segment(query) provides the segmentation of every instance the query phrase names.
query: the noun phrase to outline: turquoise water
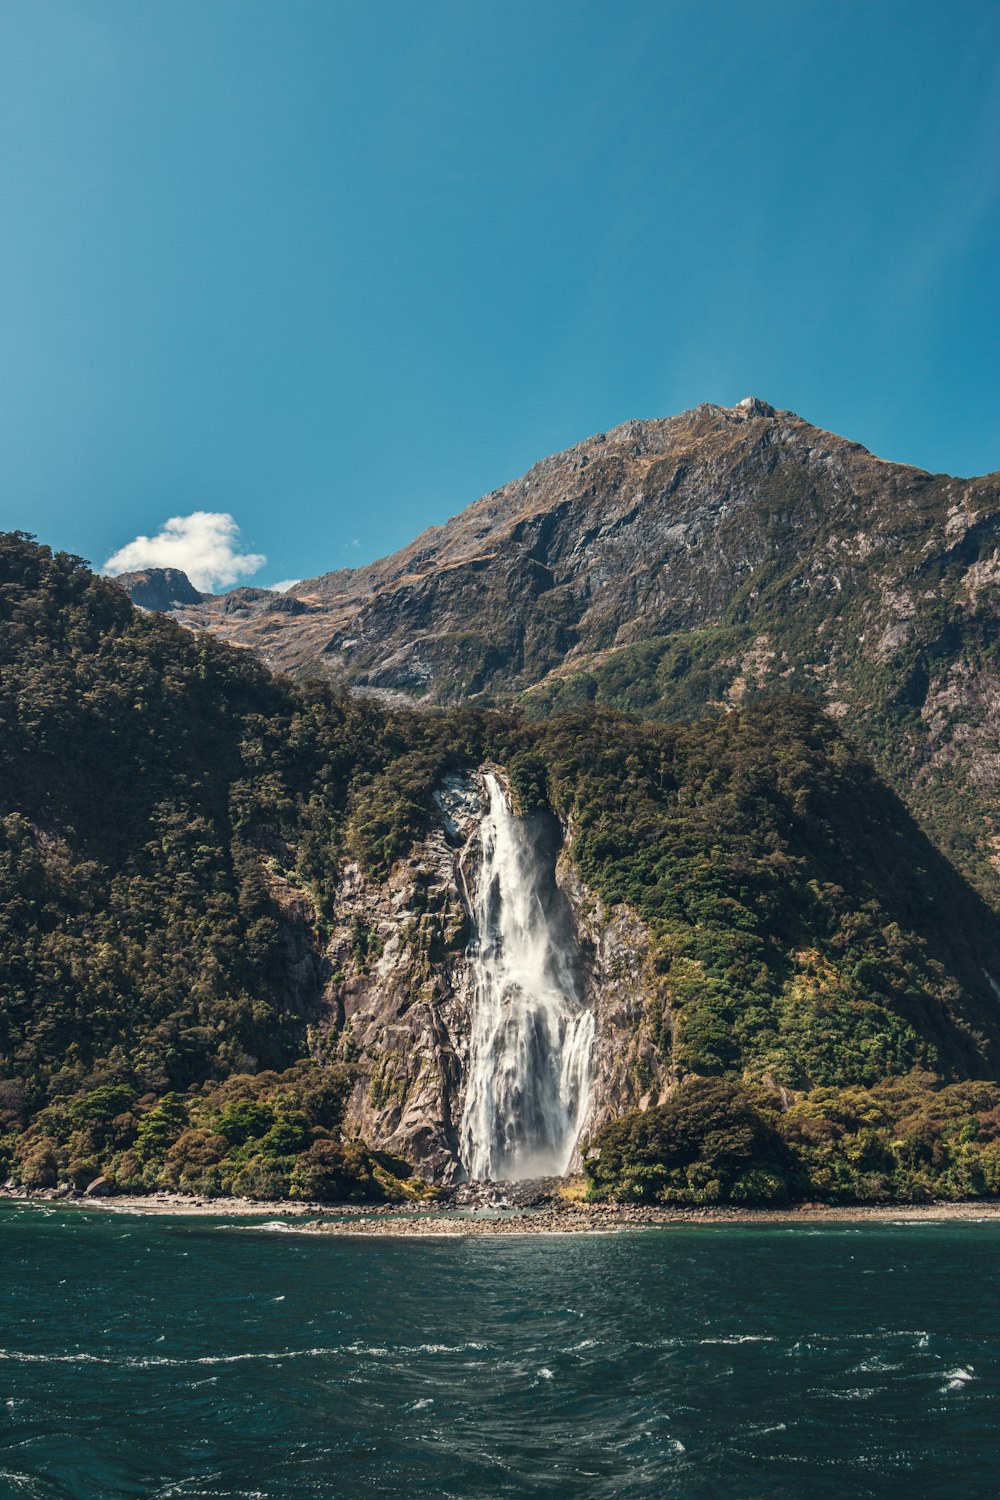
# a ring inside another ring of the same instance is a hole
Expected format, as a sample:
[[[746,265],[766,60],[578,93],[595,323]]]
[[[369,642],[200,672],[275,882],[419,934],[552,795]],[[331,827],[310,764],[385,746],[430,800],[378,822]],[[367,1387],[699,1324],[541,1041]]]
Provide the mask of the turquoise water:
[[[966,1497],[1000,1495],[1000,1228],[991,1223],[683,1228],[611,1236],[410,1241],[312,1237],[222,1221],[130,1216],[0,1205],[0,1495],[110,1500],[114,1497],[463,1497],[539,1496],[552,1500],[684,1500],[688,1497]]]

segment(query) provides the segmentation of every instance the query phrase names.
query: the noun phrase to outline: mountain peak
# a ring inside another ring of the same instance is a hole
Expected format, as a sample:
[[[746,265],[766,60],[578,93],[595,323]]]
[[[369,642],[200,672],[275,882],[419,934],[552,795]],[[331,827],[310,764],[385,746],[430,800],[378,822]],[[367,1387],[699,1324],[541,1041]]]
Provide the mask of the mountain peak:
[[[175,568],[150,567],[146,569],[118,574],[113,580],[128,594],[133,603],[144,609],[155,612],[171,611],[177,605],[198,605],[212,597],[196,590],[185,572]]]
[[[286,600],[247,589],[197,602],[179,592],[179,575],[156,569],[121,580],[145,608],[174,608],[177,620],[257,651],[283,672],[318,671],[349,688],[406,695],[427,705],[486,694],[566,707],[582,695],[615,692],[616,658],[625,676],[646,671],[636,649],[649,642],[649,662],[661,660],[669,639],[688,638],[699,662],[698,693],[716,707],[774,683],[809,688],[843,704],[843,663],[854,658],[862,623],[843,608],[853,589],[870,599],[884,653],[908,639],[913,570],[954,545],[957,529],[993,515],[995,486],[968,496],[919,471],[877,460],[859,445],[749,394],[730,408],[707,402],[672,417],[628,421],[550,456],[387,558],[299,582]],[[667,693],[672,678],[657,666],[624,701],[639,708]],[[753,642],[771,634],[783,644],[759,661]]]
[[[748,417],[775,417],[776,409],[756,396],[748,395],[736,404],[733,410],[741,412]]]

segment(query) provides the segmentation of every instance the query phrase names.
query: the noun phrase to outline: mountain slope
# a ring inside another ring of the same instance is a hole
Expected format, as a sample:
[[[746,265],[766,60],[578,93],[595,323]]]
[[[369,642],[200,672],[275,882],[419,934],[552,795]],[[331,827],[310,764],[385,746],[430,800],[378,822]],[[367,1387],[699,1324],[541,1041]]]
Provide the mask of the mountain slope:
[[[930,1068],[944,1079],[1000,1079],[1000,921],[930,843],[830,718],[804,699],[769,699],[692,724],[643,723],[592,707],[539,720],[461,707],[441,712],[388,711],[320,684],[271,677],[251,656],[132,607],[119,588],[18,535],[0,538],[0,1155],[21,1180],[42,1186],[60,1173],[81,1184],[102,1169],[122,1185],[184,1184],[202,1191],[374,1192],[380,1170],[455,1171],[453,1136],[469,1049],[467,917],[436,794],[449,775],[473,784],[485,765],[500,768],[520,809],[546,826],[555,879],[576,925],[581,987],[593,999],[597,1028],[595,1095],[603,1120],[694,1075],[762,1082],[807,1094]]]
[[[305,581],[281,597],[249,589],[175,610],[177,619],[254,649],[273,665],[376,691],[402,693],[422,704],[513,699],[541,714],[588,701],[623,707],[649,717],[686,718],[778,691],[807,692],[845,722],[931,834],[995,902],[1000,901],[1000,657],[998,643],[1000,476],[961,480],[879,460],[862,448],[752,398],[730,410],[706,405],[672,419],[629,423],[551,458],[382,562]]]

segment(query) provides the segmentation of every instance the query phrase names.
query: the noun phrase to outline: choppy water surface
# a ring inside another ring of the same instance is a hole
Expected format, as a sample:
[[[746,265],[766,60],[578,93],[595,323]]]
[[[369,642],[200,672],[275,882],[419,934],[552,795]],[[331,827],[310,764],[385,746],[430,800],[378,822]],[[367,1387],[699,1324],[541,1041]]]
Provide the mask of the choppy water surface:
[[[610,1236],[436,1241],[310,1237],[206,1220],[151,1218],[0,1205],[0,1495],[49,1497],[407,1497],[650,1497],[968,1497],[1000,1494],[1000,1233],[988,1224],[685,1228]]]

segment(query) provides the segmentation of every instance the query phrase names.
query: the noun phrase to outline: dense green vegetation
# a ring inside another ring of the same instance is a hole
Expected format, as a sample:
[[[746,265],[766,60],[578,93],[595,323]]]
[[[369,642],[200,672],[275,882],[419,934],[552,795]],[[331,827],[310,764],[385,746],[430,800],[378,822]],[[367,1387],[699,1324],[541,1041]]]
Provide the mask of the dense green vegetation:
[[[449,751],[441,725],[409,715],[403,722],[319,689],[293,689],[242,654],[134,609],[115,584],[95,578],[78,558],[55,556],[15,534],[0,540],[0,763],[4,769],[0,830],[0,1071],[6,1102],[0,1121],[0,1164],[31,1180],[25,1149],[65,1170],[125,1161],[121,1180],[149,1183],[159,1157],[143,1158],[138,1174],[129,1153],[148,1111],[164,1098],[201,1099],[203,1088],[227,1077],[287,1068],[306,1054],[309,1025],[320,1017],[322,928],[339,856],[355,842],[373,868],[383,868],[430,815],[430,789]],[[108,1086],[129,1091],[129,1119],[108,1135],[82,1137],[69,1106]],[[268,876],[277,869],[314,897],[316,925],[305,928],[276,901]],[[390,761],[398,766],[390,798],[378,778]],[[301,979],[301,956],[313,959],[311,982]],[[411,758],[426,741],[419,777]],[[237,1180],[222,1170],[220,1188]],[[328,1115],[310,1125],[333,1128]]]
[[[642,1203],[772,1205],[800,1201],[909,1203],[1000,1195],[1000,1086],[984,1081],[944,1085],[933,1075],[915,1073],[883,1080],[870,1088],[816,1089],[791,1101],[772,1088],[719,1079],[695,1079],[673,1092],[664,1105],[624,1115],[594,1135],[586,1162],[590,1197]]]
[[[677,1076],[701,1078],[672,1095],[662,1135],[651,1135],[661,1112],[618,1123],[601,1143],[595,1191],[633,1193],[640,1167],[660,1191],[730,1195],[746,1171],[676,1178],[712,1155],[704,1141],[691,1161],[676,1156],[670,1121],[710,1088],[736,1088],[755,1171],[779,1173],[783,1193],[832,1196],[848,1191],[810,1156],[812,1136],[844,1160],[861,1128],[822,1133],[870,1091],[889,1155],[849,1177],[854,1195],[871,1195],[878,1173],[903,1183],[894,1140],[904,1138],[884,1078],[915,1076],[928,1135],[947,1156],[955,1129],[987,1161],[992,1099],[984,1082],[1000,1076],[1000,1011],[987,974],[1000,975],[1000,933],[995,915],[942,857],[837,728],[806,699],[782,696],[693,724],[647,723],[592,706],[542,721],[469,708],[430,713],[388,712],[319,683],[296,685],[267,673],[248,655],[134,609],[116,585],[14,533],[0,539],[0,1170],[33,1187],[108,1174],[121,1188],[332,1197],[419,1193],[408,1166],[373,1154],[343,1124],[352,1064],[326,1065],[330,978],[323,950],[341,864],[349,856],[380,878],[435,818],[433,792],[446,770],[493,760],[505,766],[522,809],[550,808],[570,831],[573,857],[586,884],[608,903],[627,902],[650,924],[657,973],[648,999],[660,1047]],[[351,939],[360,963],[377,959],[376,936],[358,926]],[[967,1192],[994,1190],[987,1166],[966,1172]],[[937,1174],[948,1192],[961,1175],[952,1156]]]
[[[1000,1014],[986,971],[996,975],[998,920],[923,835],[904,808],[827,718],[806,700],[774,699],[733,714],[681,726],[639,724],[590,710],[550,721],[537,732],[534,753],[546,761],[552,805],[572,830],[574,858],[585,881],[610,902],[626,902],[648,921],[656,937],[663,980],[660,1004],[675,1017],[674,1058],[681,1071],[706,1074],[741,1071],[795,1088],[865,1083],[919,1066],[954,1075],[995,1073],[1000,1055]]]
[[[141,1193],[163,1188],[206,1196],[239,1195],[265,1199],[345,1200],[420,1197],[427,1189],[408,1163],[369,1150],[342,1135],[343,1104],[349,1084],[348,1071],[302,1062],[281,1073],[238,1074],[181,1092],[139,1095],[128,1083],[103,1084],[72,1096],[56,1098],[34,1116],[30,1129],[7,1135],[5,1165],[28,1188],[50,1188],[63,1180],[80,1190],[102,1174],[122,1190]],[[14,1084],[0,1082],[0,1129],[17,1125],[23,1117],[23,1098]]]

